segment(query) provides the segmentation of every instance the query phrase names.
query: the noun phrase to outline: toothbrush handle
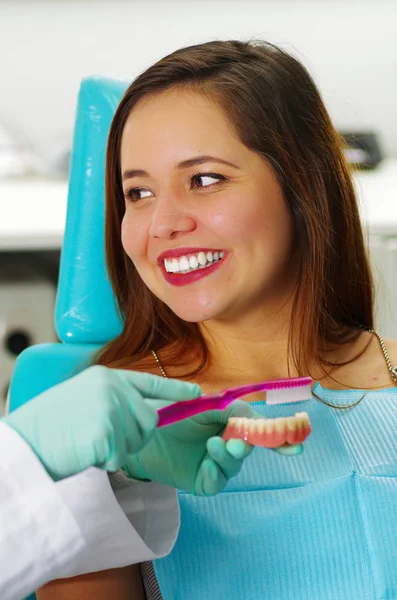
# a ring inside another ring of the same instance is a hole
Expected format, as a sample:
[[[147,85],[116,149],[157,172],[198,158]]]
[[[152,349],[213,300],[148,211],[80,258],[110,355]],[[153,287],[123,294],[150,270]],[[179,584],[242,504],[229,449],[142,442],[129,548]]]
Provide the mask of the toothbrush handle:
[[[208,410],[212,410],[220,408],[220,405],[223,398],[223,394],[213,395],[208,397],[202,396],[192,400],[178,402],[158,409],[159,420],[157,426],[158,427],[166,426]]]

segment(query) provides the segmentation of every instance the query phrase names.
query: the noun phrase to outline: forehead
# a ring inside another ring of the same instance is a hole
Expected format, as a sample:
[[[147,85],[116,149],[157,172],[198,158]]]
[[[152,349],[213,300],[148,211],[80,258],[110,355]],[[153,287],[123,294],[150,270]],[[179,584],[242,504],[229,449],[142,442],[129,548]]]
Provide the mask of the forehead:
[[[189,89],[173,88],[168,90],[142,99],[130,113],[123,131],[121,147],[121,159],[122,163],[136,158],[141,160],[145,159],[147,154],[153,155],[158,152],[175,153],[179,161],[185,157],[180,154],[186,153],[187,157],[200,153],[221,152],[227,150],[236,152],[241,144],[231,124],[219,106],[207,96]]]

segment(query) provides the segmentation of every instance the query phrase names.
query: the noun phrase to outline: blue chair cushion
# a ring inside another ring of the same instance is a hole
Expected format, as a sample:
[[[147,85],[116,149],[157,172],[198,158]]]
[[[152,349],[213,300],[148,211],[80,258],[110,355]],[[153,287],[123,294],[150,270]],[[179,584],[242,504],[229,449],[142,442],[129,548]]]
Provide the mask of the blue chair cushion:
[[[104,199],[104,180],[105,156],[108,132],[116,108],[129,82],[95,77],[86,79],[82,83],[79,94],[70,173],[67,215],[64,240],[62,251],[55,317],[56,330],[61,341],[77,343],[105,343],[119,334],[121,326],[115,307],[114,299],[105,268],[104,233],[105,204]]]
[[[72,344],[41,344],[29,347],[18,356],[15,367],[10,387],[9,402],[9,412],[18,408],[45,390],[69,378],[89,365],[94,354],[101,346],[93,344]]]

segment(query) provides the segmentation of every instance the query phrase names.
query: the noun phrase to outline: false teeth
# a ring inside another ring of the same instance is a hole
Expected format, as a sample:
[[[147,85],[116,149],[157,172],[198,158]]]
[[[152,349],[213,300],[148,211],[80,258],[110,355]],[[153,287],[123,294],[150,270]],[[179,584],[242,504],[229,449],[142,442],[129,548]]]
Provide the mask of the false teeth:
[[[311,433],[311,426],[309,417],[306,412],[297,412],[294,416],[286,417],[280,417],[273,419],[267,419],[261,418],[257,419],[241,418],[233,417],[229,419],[223,435],[223,439],[228,440],[233,438],[242,439],[252,445],[270,448],[275,448],[285,445],[283,444],[295,445],[303,443]]]

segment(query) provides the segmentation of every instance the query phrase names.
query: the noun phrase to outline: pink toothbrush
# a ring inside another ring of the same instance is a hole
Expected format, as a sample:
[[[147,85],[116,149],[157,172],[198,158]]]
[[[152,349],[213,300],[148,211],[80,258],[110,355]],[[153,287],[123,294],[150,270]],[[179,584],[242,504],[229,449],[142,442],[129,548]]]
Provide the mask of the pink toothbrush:
[[[301,401],[308,400],[312,397],[311,390],[312,379],[309,377],[297,377],[299,378],[281,379],[274,380],[253,384],[248,384],[228,389],[216,394],[210,395],[203,395],[195,399],[175,403],[159,409],[158,411],[159,417],[158,427],[166,426],[184,419],[209,410],[223,410],[233,401],[251,393],[261,391],[267,391],[266,403],[270,405],[281,404],[287,404]]]

